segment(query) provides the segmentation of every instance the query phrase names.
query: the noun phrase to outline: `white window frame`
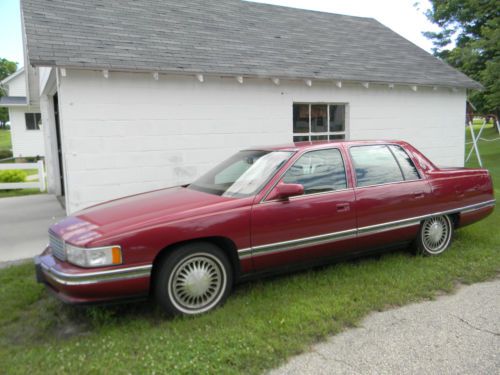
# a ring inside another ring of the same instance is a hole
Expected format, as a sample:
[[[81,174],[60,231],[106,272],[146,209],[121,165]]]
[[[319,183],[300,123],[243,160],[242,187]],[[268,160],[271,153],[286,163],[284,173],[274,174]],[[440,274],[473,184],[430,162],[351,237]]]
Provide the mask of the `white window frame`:
[[[296,105],[308,105],[309,119],[309,132],[305,133],[293,133],[293,118],[292,121],[292,125],[293,139],[296,137],[308,137],[310,142],[312,136],[327,136],[328,140],[330,140],[330,136],[335,136],[340,135],[344,136],[343,140],[348,140],[348,121],[349,115],[348,107],[349,109],[348,103],[336,103],[314,102],[293,102],[292,108]],[[327,132],[311,132],[311,107],[314,105],[327,105]],[[330,106],[344,106],[345,118],[344,131],[330,131]]]

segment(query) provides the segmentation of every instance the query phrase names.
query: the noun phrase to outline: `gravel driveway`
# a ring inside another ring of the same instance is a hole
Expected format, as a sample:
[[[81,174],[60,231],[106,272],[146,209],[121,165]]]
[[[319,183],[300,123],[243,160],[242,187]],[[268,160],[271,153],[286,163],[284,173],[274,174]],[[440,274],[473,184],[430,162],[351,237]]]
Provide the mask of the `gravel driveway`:
[[[500,374],[500,279],[490,282],[461,287],[455,295],[439,297],[436,301],[423,302],[384,312],[371,314],[362,323],[360,328],[352,329],[332,337],[326,342],[313,346],[308,352],[291,359],[286,365],[269,373],[273,375],[284,374],[418,374]]]

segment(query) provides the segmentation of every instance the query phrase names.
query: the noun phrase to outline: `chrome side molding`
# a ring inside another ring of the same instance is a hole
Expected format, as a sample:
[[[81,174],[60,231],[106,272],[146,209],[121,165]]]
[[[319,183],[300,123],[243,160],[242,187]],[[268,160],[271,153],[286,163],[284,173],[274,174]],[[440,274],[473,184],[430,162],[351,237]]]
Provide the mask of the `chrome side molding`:
[[[455,209],[438,212],[426,215],[389,222],[337,232],[329,233],[321,235],[296,239],[292,240],[257,246],[245,249],[239,249],[238,254],[240,260],[292,250],[309,246],[314,246],[328,243],[332,243],[356,237],[365,236],[419,225],[421,221],[431,217],[457,213],[469,213],[483,208],[495,206],[497,200],[491,200]]]

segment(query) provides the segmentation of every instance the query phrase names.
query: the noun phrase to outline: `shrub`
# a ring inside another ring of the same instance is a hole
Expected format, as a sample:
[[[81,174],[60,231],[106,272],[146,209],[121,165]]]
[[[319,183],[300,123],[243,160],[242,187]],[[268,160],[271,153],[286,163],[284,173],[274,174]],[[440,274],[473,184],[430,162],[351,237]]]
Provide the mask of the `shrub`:
[[[10,158],[12,158],[13,155],[11,151],[3,149],[4,150],[0,150],[0,160]]]
[[[27,176],[27,175],[24,171],[18,170],[6,170],[4,171],[0,171],[0,183],[9,183],[24,182]]]

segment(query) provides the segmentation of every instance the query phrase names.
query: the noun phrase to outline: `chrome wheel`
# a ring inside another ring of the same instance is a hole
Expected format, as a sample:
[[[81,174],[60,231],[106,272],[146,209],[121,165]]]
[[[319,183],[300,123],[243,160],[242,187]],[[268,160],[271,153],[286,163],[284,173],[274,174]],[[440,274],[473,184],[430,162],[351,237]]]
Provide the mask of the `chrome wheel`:
[[[186,314],[199,314],[209,310],[215,306],[221,299],[226,288],[227,278],[225,269],[219,258],[207,253],[198,253],[182,260],[177,264],[170,275],[168,282],[168,289],[172,297],[172,302],[176,308]]]
[[[452,225],[448,216],[438,216],[425,220],[422,225],[421,234],[421,242],[426,252],[432,255],[436,255],[442,253],[448,246],[451,240],[452,230]]]

